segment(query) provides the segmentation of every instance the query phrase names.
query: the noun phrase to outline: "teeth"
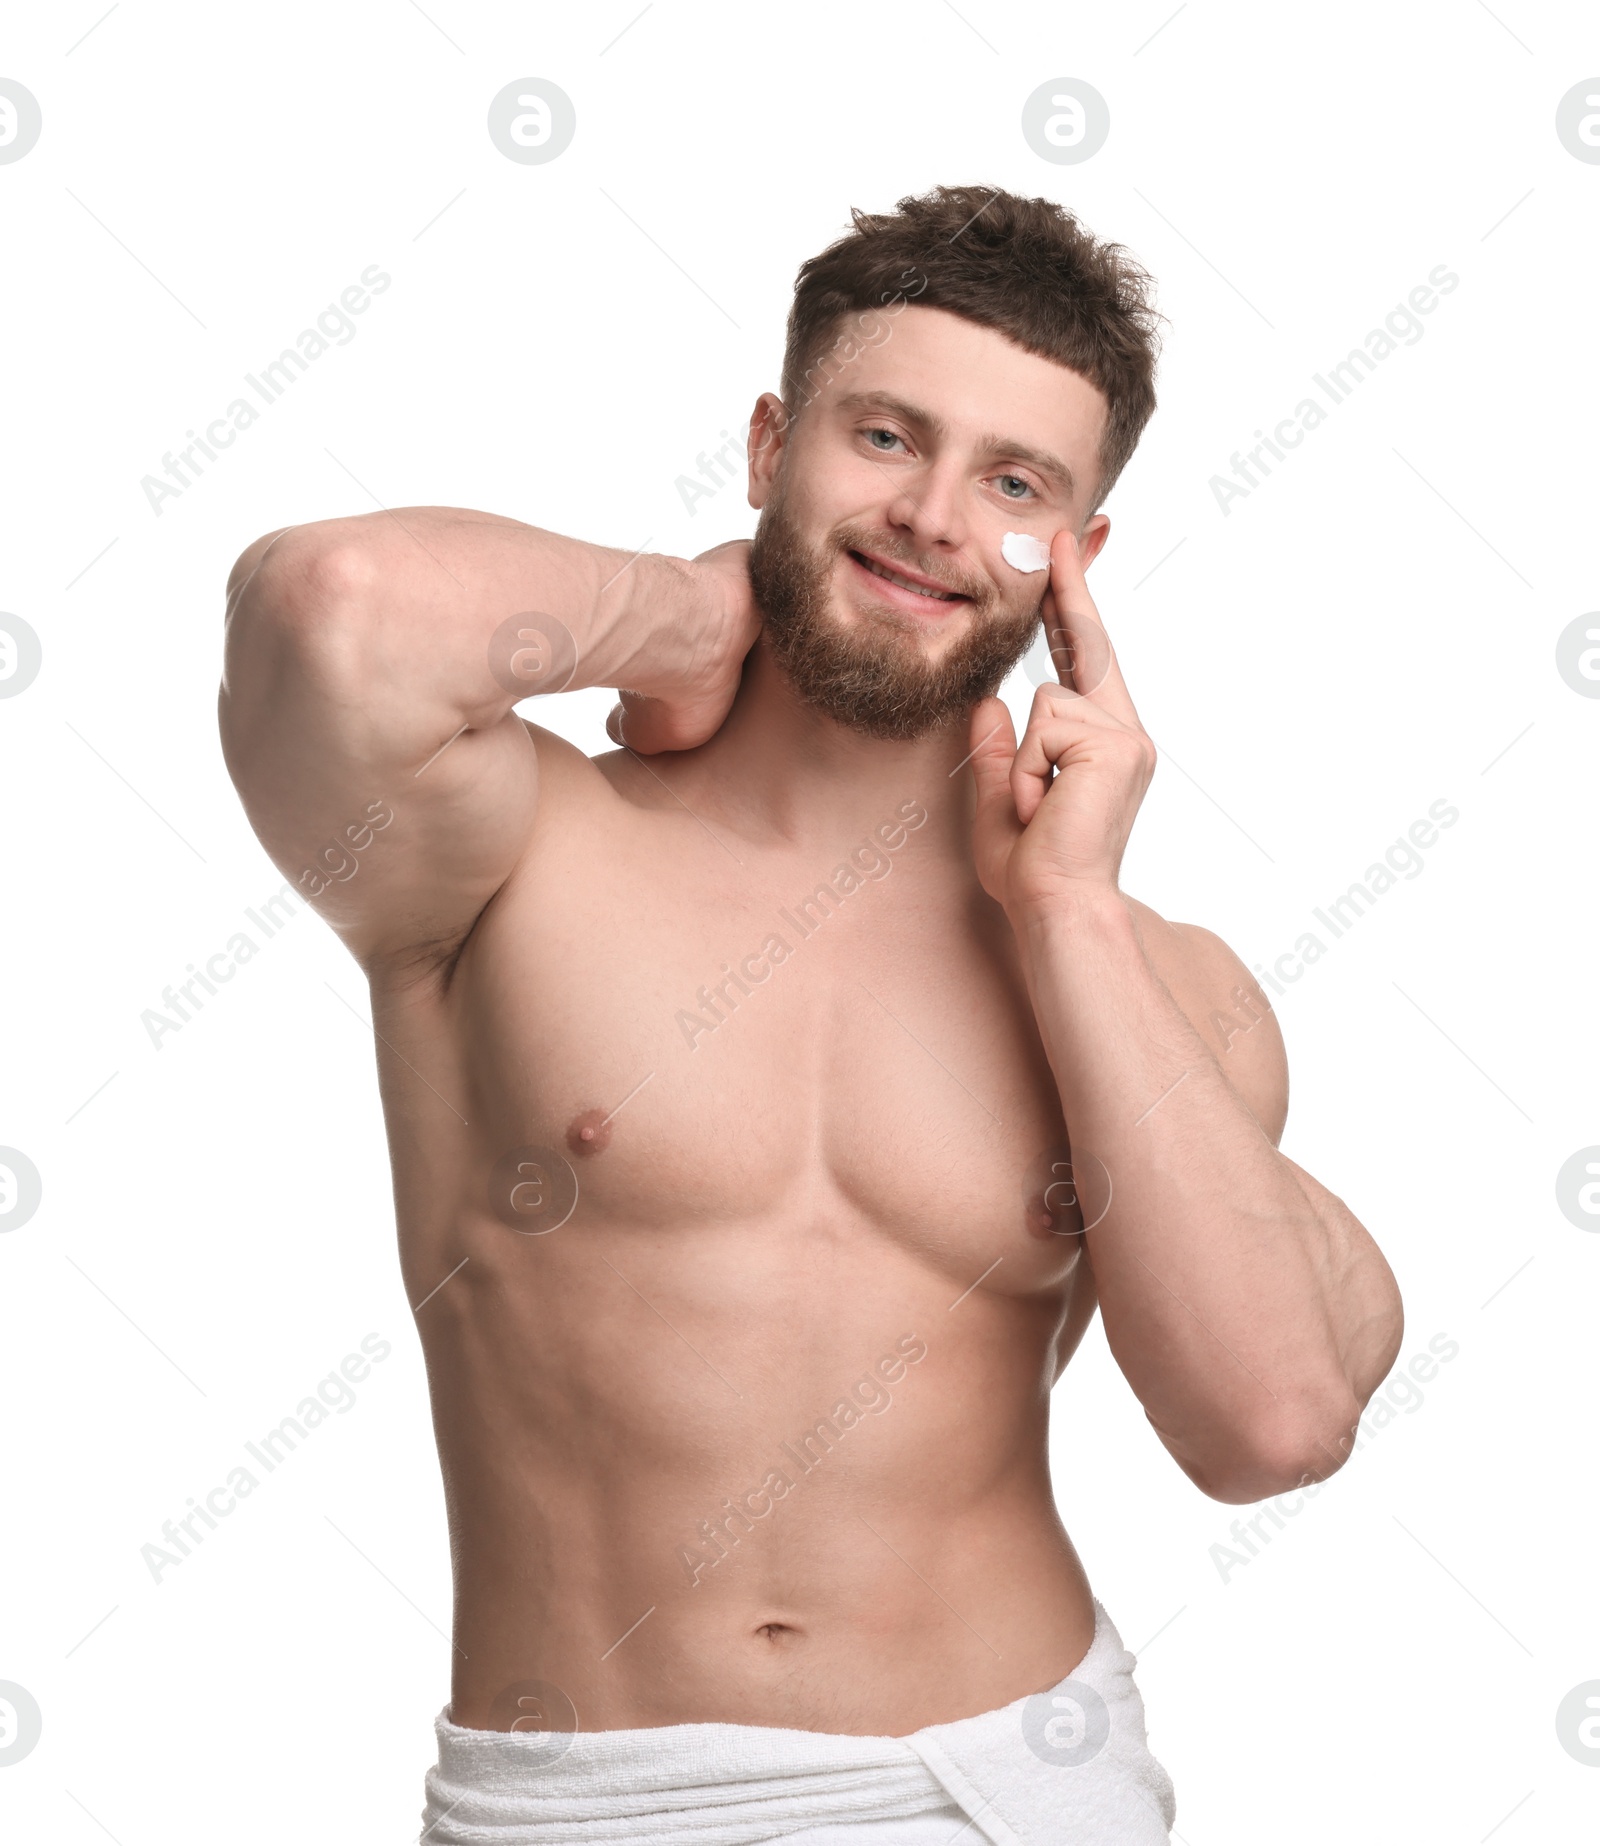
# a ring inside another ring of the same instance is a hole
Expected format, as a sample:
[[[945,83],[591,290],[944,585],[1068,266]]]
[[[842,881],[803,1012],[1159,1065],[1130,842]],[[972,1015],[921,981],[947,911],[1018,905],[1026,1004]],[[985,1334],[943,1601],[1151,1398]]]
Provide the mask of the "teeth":
[[[880,566],[874,561],[863,556],[860,561],[873,573],[901,587],[934,600],[959,600],[958,593],[930,590],[912,582]]]

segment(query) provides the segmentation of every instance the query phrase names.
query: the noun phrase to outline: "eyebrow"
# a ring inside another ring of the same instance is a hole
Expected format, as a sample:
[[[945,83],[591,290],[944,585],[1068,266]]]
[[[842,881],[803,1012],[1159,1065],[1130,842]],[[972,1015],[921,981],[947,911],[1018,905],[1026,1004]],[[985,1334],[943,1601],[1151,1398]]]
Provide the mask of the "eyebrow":
[[[839,409],[846,412],[873,410],[890,414],[941,439],[948,437],[949,427],[940,417],[889,392],[869,391],[848,394],[837,400]],[[979,439],[979,446],[985,453],[1011,457],[1030,466],[1063,488],[1069,497],[1075,490],[1074,476],[1066,463],[1052,452],[998,434],[987,434]]]

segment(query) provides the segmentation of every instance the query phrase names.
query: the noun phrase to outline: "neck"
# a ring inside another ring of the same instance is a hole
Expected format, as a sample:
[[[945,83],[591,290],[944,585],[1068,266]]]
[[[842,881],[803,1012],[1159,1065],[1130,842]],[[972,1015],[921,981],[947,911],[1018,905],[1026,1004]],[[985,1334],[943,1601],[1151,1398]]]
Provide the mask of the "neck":
[[[967,845],[972,811],[972,777],[961,767],[970,747],[967,714],[908,743],[875,739],[839,723],[800,697],[776,664],[763,635],[748,656],[735,702],[721,728],[704,746],[655,763],[661,769],[671,762],[671,783],[692,806],[691,787],[737,831],[752,837],[773,836],[799,844],[873,826],[909,798],[925,806],[937,833]]]

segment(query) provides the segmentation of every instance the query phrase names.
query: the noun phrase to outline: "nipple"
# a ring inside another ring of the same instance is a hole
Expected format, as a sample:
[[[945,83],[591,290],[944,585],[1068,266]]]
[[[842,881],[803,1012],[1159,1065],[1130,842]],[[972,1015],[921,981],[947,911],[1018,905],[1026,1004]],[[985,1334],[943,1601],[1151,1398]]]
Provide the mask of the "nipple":
[[[566,1144],[573,1153],[582,1156],[594,1156],[604,1151],[609,1143],[612,1131],[611,1122],[605,1111],[597,1107],[582,1112],[573,1119],[566,1132]]]

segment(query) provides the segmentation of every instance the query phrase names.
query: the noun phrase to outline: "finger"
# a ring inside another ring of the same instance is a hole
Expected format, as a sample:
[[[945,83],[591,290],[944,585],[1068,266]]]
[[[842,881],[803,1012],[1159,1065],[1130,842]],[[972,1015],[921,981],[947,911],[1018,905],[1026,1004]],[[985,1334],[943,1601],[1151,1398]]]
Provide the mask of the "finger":
[[[1094,760],[1114,765],[1118,774],[1147,782],[1154,769],[1154,748],[1141,729],[1129,727],[1089,699],[1064,700],[1059,693],[1042,687],[1010,770],[1011,791],[1022,824],[1030,822],[1052,785],[1056,773]]]
[[[1079,621],[1074,628],[1070,617],[1062,614],[1066,599],[1058,602],[1054,589],[1048,587],[1041,601],[1040,619],[1056,682],[1072,696],[1093,697],[1106,681],[1113,655],[1103,624]]]
[[[715,692],[694,699],[660,698],[629,690],[619,690],[619,702],[607,717],[606,730],[614,742],[642,755],[696,749],[716,733],[729,712],[734,689],[726,686]]]
[[[637,692],[622,690],[606,721],[606,730],[612,740],[625,748],[645,755],[688,747],[681,735],[684,729],[682,715],[663,701]]]
[[[993,697],[981,701],[972,711],[969,730],[970,762],[975,784],[974,839],[979,852],[1004,848],[1022,831],[1011,792],[1010,772],[1016,749],[1015,733],[1009,710],[1001,699]]]
[[[1091,698],[1127,723],[1139,723],[1105,625],[1089,592],[1075,535],[1067,528],[1056,534],[1051,546],[1051,583],[1045,611],[1046,635],[1062,684],[1082,697]]]

